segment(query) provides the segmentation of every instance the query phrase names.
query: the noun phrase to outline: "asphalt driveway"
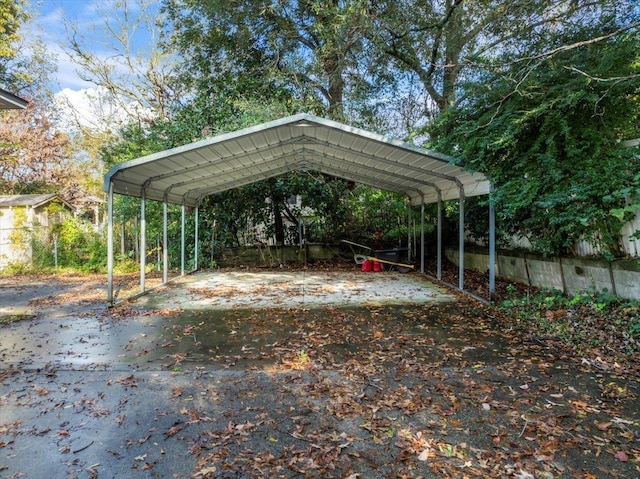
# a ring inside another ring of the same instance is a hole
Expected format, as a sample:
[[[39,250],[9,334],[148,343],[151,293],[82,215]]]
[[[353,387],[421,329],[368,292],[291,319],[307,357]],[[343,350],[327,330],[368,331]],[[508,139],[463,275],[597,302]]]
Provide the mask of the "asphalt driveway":
[[[419,275],[366,274],[357,272],[241,272],[189,276],[137,300],[112,309],[105,309],[103,277],[56,277],[0,281],[0,317],[20,319],[0,326],[0,477],[57,478],[82,477],[196,477],[331,477],[335,478],[426,477],[492,477],[545,478],[640,477],[638,379],[627,377],[617,366],[568,356],[550,346],[512,336],[493,310],[429,284]]]

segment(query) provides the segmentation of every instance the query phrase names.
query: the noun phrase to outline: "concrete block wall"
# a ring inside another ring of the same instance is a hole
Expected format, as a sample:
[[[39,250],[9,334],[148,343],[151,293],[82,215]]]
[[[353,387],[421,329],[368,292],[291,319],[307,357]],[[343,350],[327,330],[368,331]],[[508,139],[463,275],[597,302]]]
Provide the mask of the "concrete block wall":
[[[560,290],[572,295],[584,292],[605,292],[614,293],[621,297],[631,299],[640,299],[640,263],[635,259],[614,261],[610,263],[604,259],[575,257],[547,258],[529,253],[498,252],[496,256],[496,276],[550,290]],[[479,252],[475,250],[465,251],[465,268],[484,272],[489,269],[488,252]],[[457,249],[445,248],[445,256],[458,266],[459,253]]]
[[[622,297],[640,299],[640,262],[634,258],[629,260],[622,260],[614,262],[612,264],[613,275],[616,288],[616,294]]]
[[[578,293],[587,291],[592,292],[607,292],[612,293],[615,287],[613,279],[610,273],[609,264],[606,260],[592,259],[585,261],[584,258],[572,257],[568,258],[562,258],[563,274],[564,272],[567,293],[573,295]]]
[[[336,256],[338,249],[329,245],[319,244],[308,244],[302,251],[296,246],[276,246],[248,247],[230,248],[223,251],[216,259],[217,265],[225,267],[230,267],[243,265],[258,266],[275,266],[281,263],[290,262],[297,262],[304,263],[305,260],[329,260]]]
[[[530,279],[530,284],[537,287],[552,290],[563,290],[563,284],[561,264],[557,259],[548,259],[546,260],[534,257],[529,257],[525,256],[524,258]]]

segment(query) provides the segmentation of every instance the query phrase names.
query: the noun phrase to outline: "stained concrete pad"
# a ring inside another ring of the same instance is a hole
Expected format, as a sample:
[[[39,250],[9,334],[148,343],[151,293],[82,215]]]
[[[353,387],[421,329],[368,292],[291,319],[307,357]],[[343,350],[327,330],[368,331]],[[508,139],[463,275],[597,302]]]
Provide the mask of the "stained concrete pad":
[[[435,285],[418,274],[403,274],[395,272],[369,273],[346,271],[258,271],[202,272],[183,277],[170,284],[154,291],[136,301],[140,306],[194,309],[279,308],[317,307],[329,305],[344,306],[417,303],[451,301],[454,297],[445,288]]]

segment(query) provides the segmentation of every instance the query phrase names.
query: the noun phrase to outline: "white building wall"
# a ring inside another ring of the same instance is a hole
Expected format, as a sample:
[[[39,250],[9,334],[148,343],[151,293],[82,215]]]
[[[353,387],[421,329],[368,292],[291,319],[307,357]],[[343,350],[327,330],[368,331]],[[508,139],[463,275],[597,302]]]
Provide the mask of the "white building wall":
[[[16,208],[26,208],[24,207],[12,207],[0,209],[0,270],[12,262],[16,262],[29,261],[31,257],[31,245],[29,239],[28,229],[23,227],[16,229],[15,222],[15,216]],[[24,240],[21,245],[15,244],[15,237],[17,233],[23,233]],[[27,226],[33,217],[32,209],[28,207],[27,216]]]

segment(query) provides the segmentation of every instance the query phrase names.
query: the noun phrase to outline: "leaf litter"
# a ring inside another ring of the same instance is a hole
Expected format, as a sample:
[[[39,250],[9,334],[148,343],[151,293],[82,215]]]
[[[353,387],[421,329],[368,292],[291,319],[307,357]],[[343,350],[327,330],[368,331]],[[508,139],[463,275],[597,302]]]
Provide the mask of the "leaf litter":
[[[0,471],[10,471],[12,449],[22,436],[49,438],[57,447],[71,477],[97,477],[104,462],[80,458],[100,448],[100,442],[79,436],[89,423],[111,424],[120,431],[119,446],[103,451],[117,462],[127,461],[132,475],[141,477],[170,468],[165,458],[183,448],[189,456],[183,458],[193,478],[260,477],[398,478],[463,477],[551,478],[636,477],[640,475],[640,421],[638,410],[638,355],[621,358],[600,348],[577,350],[558,340],[535,340],[500,311],[460,296],[456,302],[392,306],[299,308],[228,312],[216,319],[213,333],[207,311],[140,311],[126,308],[103,317],[101,321],[144,321],[155,315],[164,319],[162,332],[150,343],[139,338],[129,343],[124,354],[143,359],[155,351],[164,360],[154,366],[159,372],[102,373],[104,393],[88,395],[82,391],[87,379],[59,386],[53,368],[24,370],[11,366],[0,369],[1,404],[52,412],[74,414],[77,420],[59,421],[46,428],[15,419],[0,424],[0,450],[7,452],[0,461]],[[158,377],[168,379],[154,390],[163,402],[151,424],[135,418],[146,390]]]

